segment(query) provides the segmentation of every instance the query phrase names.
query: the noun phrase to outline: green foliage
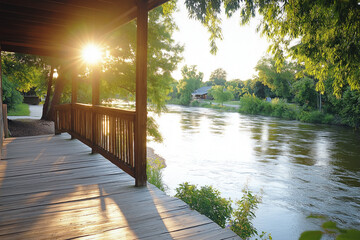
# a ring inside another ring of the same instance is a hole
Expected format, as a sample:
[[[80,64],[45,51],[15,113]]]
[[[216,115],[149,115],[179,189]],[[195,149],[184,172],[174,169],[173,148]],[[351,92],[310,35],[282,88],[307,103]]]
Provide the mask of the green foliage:
[[[298,117],[299,120],[303,122],[314,123],[320,123],[329,124],[333,123],[334,119],[334,116],[330,114],[325,114],[319,111],[301,111]]]
[[[170,85],[175,81],[171,76],[171,72],[176,69],[177,65],[182,59],[181,54],[184,47],[176,43],[172,36],[177,27],[171,13],[176,12],[176,1],[170,1],[149,12],[148,43],[148,54],[147,83],[148,105],[151,110],[159,113],[164,110],[166,102],[169,98],[168,95],[173,89]],[[115,31],[111,37],[109,46],[111,57],[107,58],[103,68],[101,88],[102,96],[106,98],[116,96],[125,99],[134,99],[136,90],[135,84],[136,72],[136,21],[132,21]]]
[[[233,209],[231,200],[229,199],[222,198],[219,191],[210,186],[206,186],[199,188],[195,185],[190,185],[187,181],[177,187],[175,197],[177,197],[185,202],[193,209],[208,217],[220,226],[224,228],[227,223],[229,223],[230,229],[242,238],[247,239],[253,236],[257,235],[262,239],[272,239],[271,236],[263,232],[259,236],[257,231],[254,227],[251,222],[255,216],[255,211],[258,205],[261,201],[261,197],[253,194],[246,186],[243,190],[243,194],[242,199],[236,202],[236,209]]]
[[[211,73],[209,81],[209,86],[213,86],[220,85],[225,86],[227,73],[226,72],[224,69],[220,68],[217,69]]]
[[[12,109],[8,109],[8,116],[29,116],[30,114],[29,105],[27,104],[22,103],[15,105]]]
[[[222,106],[225,101],[228,101],[234,98],[233,94],[229,91],[225,89],[224,90],[224,86],[218,85],[211,87],[210,92],[213,97],[214,97],[215,101],[221,103]]]
[[[272,111],[270,115],[274,117],[277,117],[289,120],[293,120],[297,119],[297,117],[299,110],[296,105],[290,104],[288,104],[285,100],[281,99],[273,99],[271,103],[268,102],[266,103],[271,105]],[[266,101],[263,101],[263,105],[265,102]]]
[[[233,218],[230,221],[230,227],[232,231],[233,231],[242,238],[245,239],[258,234],[256,229],[251,222],[255,216],[255,210],[257,209],[258,205],[261,201],[260,197],[253,194],[246,187],[243,191],[242,199],[236,202],[237,208],[232,214]]]
[[[302,233],[299,239],[300,240],[318,240],[323,239],[321,238],[325,236],[333,238],[331,239],[342,240],[356,240],[360,239],[360,231],[355,229],[345,229],[338,227],[336,222],[330,221],[326,221],[326,218],[322,216],[310,216],[307,218],[318,218],[323,220],[324,221],[321,226],[322,230],[312,231],[306,231]]]
[[[272,58],[262,58],[257,64],[255,68],[258,73],[258,80],[266,86],[268,86],[276,96],[284,98],[289,98],[291,95],[291,86],[294,82],[295,70],[293,65],[285,62],[282,68],[278,69],[275,65],[275,60]]]
[[[298,103],[303,106],[308,106],[312,108],[316,108],[317,104],[317,93],[315,89],[315,83],[313,79],[306,77],[304,77],[293,84],[291,91],[294,95],[294,101]]]
[[[146,171],[147,175],[147,181],[155,186],[160,189],[160,190],[165,192],[167,190],[167,186],[166,185],[163,181],[162,176],[162,170],[165,166],[164,165],[158,158],[152,159],[153,158],[148,158],[147,161],[147,167]]]
[[[272,1],[254,0],[216,0],[212,1],[196,0],[186,0],[185,3],[189,12],[190,17],[197,19],[205,25],[210,33],[211,52],[216,54],[216,39],[223,39],[220,25],[222,8],[229,18],[239,10],[242,24],[246,24],[258,12],[262,19],[258,28],[260,32],[273,42],[270,48],[271,54],[275,56],[277,66],[281,66],[288,55],[305,67],[304,72],[318,79],[317,90],[323,93],[324,87],[324,81],[331,77],[335,78],[333,93],[339,97],[344,87],[348,84],[352,90],[360,90],[360,71],[359,67],[360,61],[359,55],[360,49],[360,20],[360,10],[358,1],[325,1],[321,0],[305,1],[300,0],[286,1],[276,0]]]
[[[245,94],[240,100],[240,105],[239,112],[247,114],[256,114],[281,118],[289,120],[298,120],[303,122],[316,123],[330,124],[334,123],[334,116],[330,114],[323,113],[319,111],[308,111],[304,110],[293,104],[289,104],[285,101],[281,99],[274,99],[270,102],[265,101],[260,99],[253,95]]]
[[[35,89],[36,94],[39,96],[43,96],[46,91],[46,78],[49,73],[49,68],[45,62],[44,58],[39,57],[30,55],[14,53],[7,52],[3,52],[1,60],[2,60],[2,65],[3,77],[6,77],[8,82],[11,82],[16,90],[23,92],[27,92],[31,89]]]
[[[215,189],[210,186],[205,186],[198,189],[195,185],[191,185],[186,182],[181,184],[176,189],[176,193],[175,197],[177,197],[182,200],[186,203],[193,209],[205,215],[215,222],[220,226],[224,228],[227,221],[230,219],[232,210],[231,201],[221,197],[219,191]]]
[[[179,81],[178,86],[177,84],[178,91],[180,94],[180,104],[185,105],[189,105],[191,100],[191,95],[196,89],[200,88],[203,78],[203,73],[201,72],[198,73],[195,65],[188,67],[186,64],[181,70],[183,78]]]
[[[340,123],[346,125],[359,129],[360,127],[360,92],[356,91],[352,91],[349,86],[343,93],[341,98],[339,100],[333,96],[327,96],[328,100],[328,106],[324,106],[326,110],[331,113],[336,114],[340,117]]]
[[[200,102],[196,100],[194,102],[193,100],[190,104],[191,107],[199,107],[200,106]]]
[[[147,135],[151,137],[153,141],[158,142],[162,142],[163,140],[162,136],[158,129],[158,125],[153,117],[149,116],[147,118]]]
[[[2,83],[4,84],[2,85],[3,91],[3,103],[8,105],[7,106],[8,110],[15,110],[15,106],[17,106],[22,103],[23,99],[23,97],[21,94],[16,88],[14,83],[8,80],[7,76],[3,76]]]

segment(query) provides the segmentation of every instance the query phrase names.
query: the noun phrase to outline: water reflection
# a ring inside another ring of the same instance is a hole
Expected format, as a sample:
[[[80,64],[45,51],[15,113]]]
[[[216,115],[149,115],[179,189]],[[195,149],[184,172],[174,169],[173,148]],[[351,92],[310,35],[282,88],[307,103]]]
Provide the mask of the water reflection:
[[[218,114],[220,115],[207,115],[207,116],[211,121],[210,129],[211,133],[216,134],[223,134],[226,126],[227,125],[223,114]]]
[[[183,111],[185,112],[180,112],[181,118],[180,122],[182,130],[192,133],[197,133],[199,132],[200,118],[202,116],[201,114],[187,111]]]
[[[360,135],[349,129],[337,127],[301,123],[294,121],[287,121],[264,117],[241,115],[237,113],[221,113],[211,109],[175,107],[170,107],[171,113],[164,114],[158,118],[160,130],[165,140],[163,144],[153,143],[148,144],[167,160],[167,167],[164,171],[164,180],[170,188],[171,195],[178,184],[187,181],[201,185],[212,185],[221,190],[224,196],[239,199],[241,195],[241,188],[249,180],[249,186],[253,191],[264,190],[263,203],[258,210],[254,225],[259,229],[272,233],[274,239],[283,239],[287,235],[289,240],[306,229],[314,229],[311,220],[305,218],[310,214],[321,214],[342,222],[343,226],[356,227],[360,225],[360,220],[358,214],[360,210]],[[273,222],[282,222],[286,225],[274,225]]]

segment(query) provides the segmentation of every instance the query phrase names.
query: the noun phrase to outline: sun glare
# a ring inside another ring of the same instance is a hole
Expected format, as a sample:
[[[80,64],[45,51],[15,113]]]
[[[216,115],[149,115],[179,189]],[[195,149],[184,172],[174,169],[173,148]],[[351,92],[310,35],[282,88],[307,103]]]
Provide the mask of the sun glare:
[[[57,79],[59,75],[58,74],[57,69],[54,69],[53,78],[56,79]]]
[[[84,61],[90,64],[94,64],[99,62],[100,61],[102,57],[102,53],[100,47],[97,46],[93,44],[88,44],[90,45],[85,46],[82,52],[82,57]]]

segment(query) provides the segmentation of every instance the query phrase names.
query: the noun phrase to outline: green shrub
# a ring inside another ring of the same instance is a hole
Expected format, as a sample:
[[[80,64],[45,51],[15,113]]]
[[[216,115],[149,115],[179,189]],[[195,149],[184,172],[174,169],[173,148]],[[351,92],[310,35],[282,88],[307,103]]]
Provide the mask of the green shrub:
[[[3,103],[8,105],[7,106],[8,110],[15,110],[15,106],[16,106],[22,103],[23,99],[23,97],[19,91],[17,90],[16,89],[15,84],[8,80],[6,76],[3,76]]]
[[[255,195],[245,187],[243,190],[244,194],[240,200],[236,202],[237,209],[235,211],[232,207],[232,201],[229,199],[222,198],[219,191],[209,186],[205,186],[198,189],[196,185],[191,185],[186,182],[177,187],[175,197],[179,198],[189,205],[193,209],[208,217],[220,226],[224,228],[227,223],[231,230],[244,239],[247,239],[256,235],[260,237],[260,239],[272,239],[271,235],[263,232],[259,235],[257,231],[251,222],[255,216],[255,210],[257,209],[257,205],[261,202],[261,197]]]
[[[210,186],[205,186],[198,189],[195,185],[191,185],[186,182],[181,184],[176,189],[176,193],[175,197],[177,197],[182,200],[186,203],[193,209],[208,217],[215,222],[220,226],[224,228],[228,220],[230,220],[232,209],[231,205],[231,201],[221,197],[218,190],[214,189]]]
[[[243,113],[254,114],[260,114],[261,112],[261,106],[262,100],[256,97],[255,95],[245,94],[240,100],[240,106],[239,111]]]
[[[181,103],[179,98],[172,98],[166,102],[168,103],[166,104],[173,104],[180,105],[180,103]]]
[[[236,202],[237,208],[232,214],[234,216],[230,222],[230,226],[231,230],[244,239],[258,234],[256,229],[250,221],[256,216],[254,212],[257,208],[258,204],[261,202],[261,198],[257,196],[252,194],[246,187],[243,191],[244,194],[240,200]]]
[[[323,236],[329,237],[325,239],[327,239],[348,240],[356,240],[360,239],[360,231],[355,229],[343,229],[337,226],[337,223],[333,222],[334,221],[329,221],[323,216],[314,216],[312,215],[307,218],[313,218],[322,219],[323,222],[321,226],[322,230],[308,231],[303,232],[300,237],[299,240],[319,240],[323,238]]]
[[[165,192],[167,188],[166,184],[163,182],[162,175],[162,169],[165,167],[161,161],[157,158],[154,159],[148,158],[147,169],[146,168],[147,178],[148,182],[152,184],[161,190]]]
[[[323,123],[327,124],[331,124],[335,122],[335,117],[333,115],[329,114],[325,114],[323,121]]]
[[[196,100],[195,100],[191,102],[190,105],[192,107],[199,107],[200,106],[200,102]]]

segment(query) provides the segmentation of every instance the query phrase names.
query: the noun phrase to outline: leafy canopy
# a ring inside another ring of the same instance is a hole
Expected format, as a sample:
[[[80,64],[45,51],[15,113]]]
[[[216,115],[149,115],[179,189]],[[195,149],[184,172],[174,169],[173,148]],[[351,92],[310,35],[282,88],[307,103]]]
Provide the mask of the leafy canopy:
[[[193,93],[196,89],[200,88],[203,78],[203,73],[197,71],[197,67],[194,65],[189,67],[186,65],[182,68],[181,72],[183,78],[180,80],[178,85],[177,86],[178,91],[180,94],[180,103],[183,105],[187,105],[190,103],[191,99],[191,93]]]
[[[255,68],[258,73],[258,80],[264,85],[270,88],[277,96],[285,98],[289,98],[290,96],[291,86],[295,80],[294,75],[295,77],[295,70],[293,65],[286,62],[284,64],[279,72],[275,65],[275,60],[271,58],[262,58],[258,63]]]
[[[348,84],[352,90],[360,90],[360,17],[360,7],[357,0],[339,1],[309,0],[295,0],[291,1],[269,0],[186,0],[185,3],[189,12],[189,16],[199,20],[210,31],[210,45],[212,54],[217,52],[216,39],[222,39],[220,23],[222,9],[228,18],[239,11],[241,19],[241,24],[246,24],[258,12],[261,17],[261,23],[257,29],[272,42],[269,50],[275,57],[277,67],[281,65],[288,56],[305,66],[304,72],[319,79],[316,90],[324,92],[324,81],[330,77],[334,76],[333,89],[334,94],[339,97],[344,87]]]
[[[222,104],[227,101],[231,100],[235,97],[234,96],[231,91],[228,90],[223,87],[225,86],[218,85],[217,86],[213,86],[210,91],[210,93],[214,98],[215,101],[220,103]]]
[[[225,86],[227,73],[226,72],[224,69],[220,68],[217,69],[211,73],[209,81],[211,86],[220,85]]]

